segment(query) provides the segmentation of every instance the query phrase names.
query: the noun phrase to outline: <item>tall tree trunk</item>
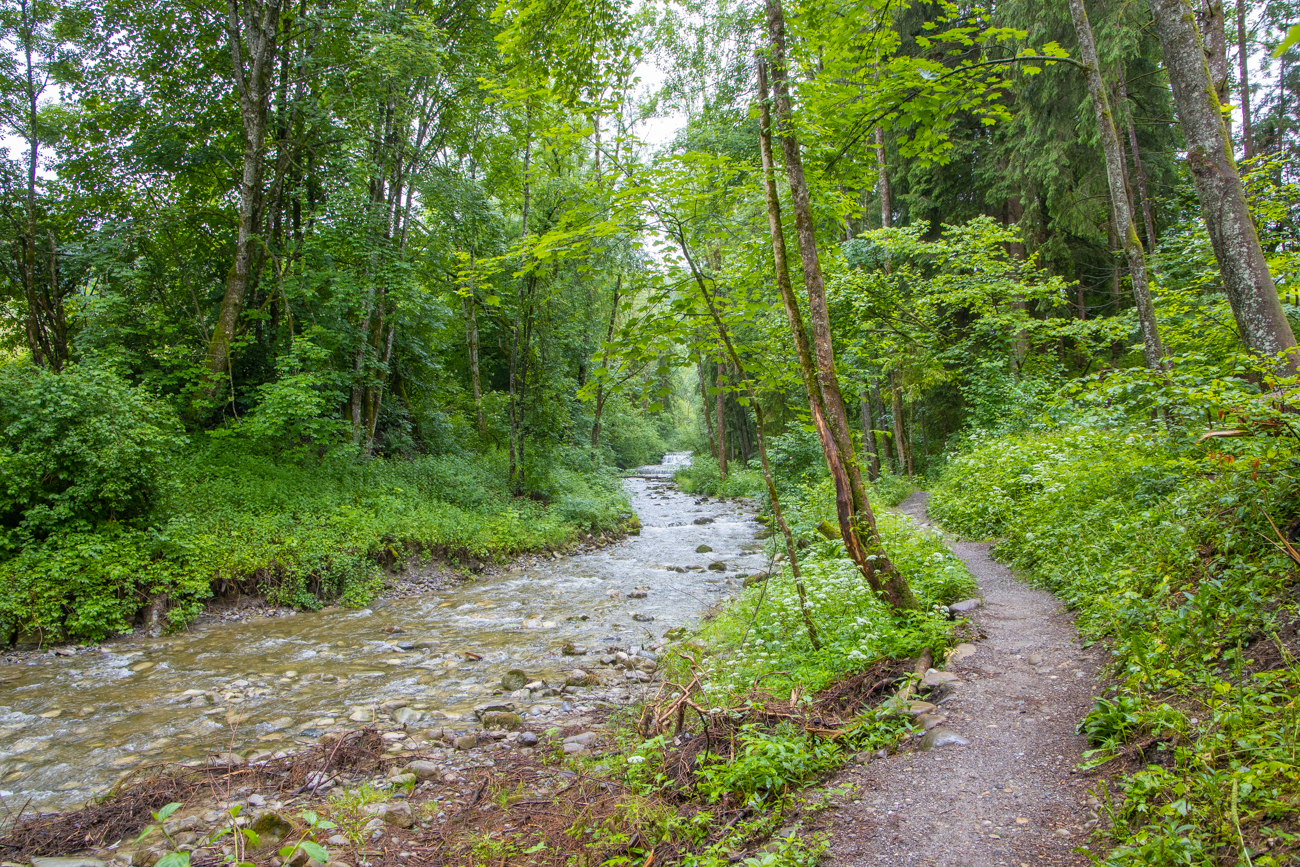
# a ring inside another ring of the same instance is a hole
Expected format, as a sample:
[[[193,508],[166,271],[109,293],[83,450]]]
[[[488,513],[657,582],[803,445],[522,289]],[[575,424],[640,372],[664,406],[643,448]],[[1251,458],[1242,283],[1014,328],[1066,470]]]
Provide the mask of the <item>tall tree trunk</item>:
[[[1226,34],[1226,18],[1223,0],[1201,0],[1200,18],[1202,42],[1208,67],[1210,71],[1216,94],[1222,107],[1230,103],[1230,81]],[[1231,116],[1224,114],[1224,122],[1229,142],[1231,141]]]
[[[593,422],[591,440],[591,453],[594,461],[598,453],[602,414],[608,395],[605,390],[603,377],[597,384],[597,391],[593,416]],[[609,355],[609,348],[615,328],[621,295],[621,271],[616,277],[616,283],[612,295],[610,312],[602,355],[602,368],[607,367]]]
[[[1122,274],[1118,256],[1123,252],[1115,226],[1114,217],[1107,220],[1108,240],[1108,249],[1111,254],[1111,263],[1110,284],[1112,315],[1117,314],[1122,307]]]
[[[891,408],[893,436],[899,475],[910,475],[905,447],[905,437],[903,427],[903,410],[901,394],[897,372],[891,372],[890,379],[892,404]]]
[[[790,277],[777,191],[771,138],[772,120],[767,91],[767,65],[760,60],[758,67],[760,122],[760,147],[769,226],[773,250],[776,281],[789,321],[804,384],[808,394],[811,413],[836,490],[836,509],[841,534],[846,550],[875,592],[896,608],[914,608],[917,604],[910,587],[884,551],[864,492],[865,521],[860,521],[854,502],[854,492],[824,407],[823,383],[819,378]],[[775,7],[768,5],[769,24],[780,39],[773,38],[773,46],[784,46],[783,24],[778,0],[769,0]],[[863,522],[867,533],[865,544],[860,536]],[[777,59],[783,63],[783,49]],[[788,92],[785,101],[788,111]]]
[[[1244,158],[1249,159],[1255,155],[1250,104],[1250,91],[1248,62],[1249,58],[1246,23],[1247,12],[1245,0],[1236,0],[1238,58],[1240,85],[1240,99],[1242,119],[1242,137]]]
[[[835,457],[844,476],[850,519],[841,529],[847,549],[864,570],[879,568],[884,575],[885,595],[889,605],[898,608],[914,608],[917,604],[909,585],[885,554],[854,451],[844,402],[837,378],[824,282],[819,260],[809,191],[804,172],[799,145],[794,133],[791,101],[787,79],[785,26],[781,0],[766,0],[767,23],[772,53],[772,103],[792,198],[801,264],[809,300],[814,352],[827,425],[835,448],[827,458]],[[867,560],[873,555],[880,559]]]
[[[1148,280],[1145,254],[1134,223],[1126,182],[1123,156],[1101,73],[1092,33],[1083,0],[1070,0],[1070,6],[1086,72],[1088,87],[1095,110],[1107,173],[1113,218],[1127,260],[1144,348],[1145,365],[1154,370],[1163,370],[1165,365],[1164,351],[1159,335]]]
[[[873,482],[877,481],[880,476],[880,460],[874,432],[874,421],[869,390],[864,386],[860,395],[860,408],[864,457],[867,467],[868,479]]]
[[[466,322],[467,351],[472,391],[476,415],[477,429],[481,437],[486,434],[486,424],[482,399],[479,351],[479,334],[476,309],[477,303],[472,293],[462,298],[462,306]]]
[[[724,481],[727,476],[727,444],[725,411],[725,394],[724,387],[726,383],[724,363],[720,357],[717,364],[716,387],[716,416],[717,456],[720,476]]]
[[[709,453],[713,454],[717,453],[713,416],[713,411],[709,397],[704,368],[705,364],[703,356],[697,364],[697,373],[702,405],[702,414],[706,423]]]
[[[1136,130],[1127,93],[1124,72],[1121,64],[1119,72],[1118,87],[1120,103],[1126,123],[1135,176],[1146,233],[1145,248],[1153,251],[1157,240],[1144,167],[1141,157]]]
[[[234,261],[227,275],[224,296],[210,342],[202,394],[210,401],[223,389],[229,368],[231,349],[246,296],[253,278],[257,236],[259,229],[267,117],[272,88],[270,79],[275,57],[280,18],[280,0],[248,0],[241,11],[240,0],[228,0],[226,29],[243,130],[242,166],[238,190],[239,201]]]
[[[1295,371],[1300,360],[1295,337],[1283,310],[1252,220],[1230,145],[1217,94],[1186,0],[1149,0],[1179,116],[1193,180],[1226,293],[1245,346],[1266,356],[1284,355],[1282,368]]]
[[[509,429],[508,470],[512,491],[521,494],[523,477],[522,465],[523,459],[521,393],[526,375],[522,369],[526,360],[521,356],[522,333],[527,315],[525,304],[530,302],[536,275],[530,269],[516,293],[517,301],[516,314],[511,326],[511,345],[508,364],[508,405]],[[526,249],[531,200],[530,174],[532,150],[531,124],[533,107],[529,104],[527,114],[522,172],[521,244],[524,255],[528,255]],[[528,351],[526,345],[522,347],[524,354]]]
[[[878,169],[878,179],[877,183],[880,201],[882,228],[892,228],[892,199],[886,159],[887,155],[883,129],[877,125],[875,129],[875,146]]]

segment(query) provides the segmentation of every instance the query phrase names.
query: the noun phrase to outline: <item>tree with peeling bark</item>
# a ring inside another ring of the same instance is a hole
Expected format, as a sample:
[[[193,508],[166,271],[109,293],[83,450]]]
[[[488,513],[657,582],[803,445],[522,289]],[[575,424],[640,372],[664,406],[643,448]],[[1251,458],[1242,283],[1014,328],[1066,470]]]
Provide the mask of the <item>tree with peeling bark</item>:
[[[1186,157],[1201,210],[1242,342],[1250,349],[1267,357],[1276,357],[1282,369],[1300,371],[1300,351],[1280,301],[1248,205],[1226,129],[1222,107],[1195,22],[1195,15],[1186,0],[1149,0],[1187,149]]]
[[[1165,352],[1161,341],[1148,278],[1146,255],[1138,235],[1129,194],[1123,151],[1110,105],[1084,0],[1069,0],[1094,110],[1107,173],[1113,219],[1127,263],[1142,337],[1146,364],[1153,370],[1165,370]]]

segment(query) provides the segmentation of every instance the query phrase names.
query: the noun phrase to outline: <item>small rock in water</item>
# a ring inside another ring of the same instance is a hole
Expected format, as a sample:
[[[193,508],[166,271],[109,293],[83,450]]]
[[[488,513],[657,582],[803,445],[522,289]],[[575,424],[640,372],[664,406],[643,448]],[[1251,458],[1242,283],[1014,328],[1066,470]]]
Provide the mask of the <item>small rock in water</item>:
[[[425,715],[423,711],[415,710],[408,707],[397,708],[393,714],[393,719],[399,724],[404,725],[421,720]]]
[[[655,620],[654,616],[642,613],[634,613],[631,618],[637,622],[652,622]]]
[[[351,722],[368,723],[373,721],[374,716],[372,711],[368,709],[355,709],[348,718]]]
[[[724,572],[728,569],[725,563],[719,561],[715,561],[710,563],[707,567],[709,571],[720,572]]]
[[[573,687],[587,687],[599,685],[599,678],[593,674],[581,669],[573,669],[566,677],[566,686]]]
[[[742,576],[742,587],[750,587],[766,581],[769,577],[768,572],[759,572]]]
[[[509,670],[502,678],[501,683],[502,688],[509,692],[521,689],[525,687],[529,680],[528,676],[521,670]]]
[[[714,519],[707,517],[702,517],[694,519],[693,524],[698,525],[705,525],[714,523]]]
[[[579,656],[586,655],[587,651],[585,647],[578,646],[571,643],[566,643],[561,650],[562,655],[571,656]]]
[[[926,750],[934,749],[952,745],[957,746],[969,745],[969,741],[950,729],[941,726],[937,726],[929,731],[921,741],[921,749]]]
[[[705,544],[700,544],[696,549],[696,553],[709,553],[713,551],[713,550],[709,545]]]
[[[643,599],[647,597],[647,593],[644,591],[633,591],[626,594],[627,598],[634,599]]]

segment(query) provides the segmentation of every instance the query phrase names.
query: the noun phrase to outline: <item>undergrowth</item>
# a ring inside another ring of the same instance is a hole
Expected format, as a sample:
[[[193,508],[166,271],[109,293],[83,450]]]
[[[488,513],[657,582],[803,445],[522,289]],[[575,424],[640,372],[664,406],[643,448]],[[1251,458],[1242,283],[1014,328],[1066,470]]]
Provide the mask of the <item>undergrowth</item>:
[[[1292,440],[1258,436],[1215,438],[1202,443],[1138,425],[1121,428],[1074,427],[976,441],[969,452],[950,461],[935,491],[929,510],[947,529],[972,537],[998,539],[994,553],[1025,575],[1058,594],[1077,610],[1081,631],[1111,647],[1116,682],[1081,726],[1094,746],[1087,763],[1121,771],[1105,798],[1110,821],[1108,865],[1283,865],[1300,856],[1300,674],[1295,665],[1297,633],[1297,565],[1285,550],[1300,534],[1300,461]]]
[[[616,530],[631,513],[620,483],[612,474],[551,469],[546,502],[510,496],[502,456],[430,456],[360,462],[348,457],[292,462],[222,449],[189,447],[177,450],[167,466],[158,468],[150,508],[131,521],[98,514],[38,533],[20,524],[4,533],[0,565],[0,639],[19,633],[48,640],[61,637],[93,641],[130,629],[140,611],[157,595],[167,596],[169,624],[177,628],[193,618],[213,594],[234,589],[260,595],[275,604],[313,609],[334,599],[361,605],[381,587],[383,571],[415,557],[442,556],[455,562],[500,560],[522,552],[564,547],[580,532]]]

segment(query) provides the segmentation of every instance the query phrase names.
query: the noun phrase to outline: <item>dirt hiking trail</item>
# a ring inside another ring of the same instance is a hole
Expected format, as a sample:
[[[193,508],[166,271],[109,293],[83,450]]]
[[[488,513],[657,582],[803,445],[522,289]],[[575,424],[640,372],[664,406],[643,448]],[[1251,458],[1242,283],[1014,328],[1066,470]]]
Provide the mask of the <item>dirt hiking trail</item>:
[[[1075,850],[1085,844],[1097,817],[1088,787],[1092,779],[1074,771],[1087,742],[1075,728],[1092,706],[1101,648],[1085,651],[1064,605],[1050,594],[1019,583],[1008,568],[990,558],[989,544],[960,542],[950,545],[976,578],[985,605],[967,614],[981,637],[955,652],[945,668],[959,679],[930,693],[937,710],[921,719],[930,729],[925,743],[919,738],[889,757],[846,766],[829,785],[854,787],[835,810],[827,811],[814,827],[830,833],[831,846],[821,863],[829,867],[1033,867],[1089,864],[1087,856]],[[919,491],[897,508],[927,526],[927,493]]]

